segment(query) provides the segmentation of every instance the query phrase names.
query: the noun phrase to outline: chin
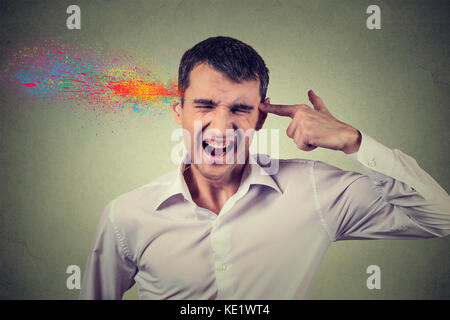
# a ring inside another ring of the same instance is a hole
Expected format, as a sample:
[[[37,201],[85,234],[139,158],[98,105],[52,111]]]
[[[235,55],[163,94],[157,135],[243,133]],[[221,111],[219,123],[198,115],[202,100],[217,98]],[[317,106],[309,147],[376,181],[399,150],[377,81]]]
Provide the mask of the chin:
[[[231,175],[232,172],[236,165],[234,164],[213,164],[209,165],[204,163],[202,164],[194,164],[194,165],[199,172],[206,178],[210,180],[219,180],[228,176]]]

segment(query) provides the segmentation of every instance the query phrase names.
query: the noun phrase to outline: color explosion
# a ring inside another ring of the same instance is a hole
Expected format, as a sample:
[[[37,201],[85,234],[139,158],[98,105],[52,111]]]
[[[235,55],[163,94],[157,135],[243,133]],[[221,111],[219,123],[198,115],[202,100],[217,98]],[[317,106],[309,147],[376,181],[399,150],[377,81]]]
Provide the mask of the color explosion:
[[[136,66],[131,56],[124,55],[114,56],[108,52],[77,47],[59,43],[55,41],[48,41],[38,45],[26,47],[11,54],[3,70],[7,82],[18,90],[20,94],[25,93],[32,97],[42,99],[48,99],[48,103],[60,101],[67,102],[72,102],[98,117],[108,114],[116,114],[130,111],[134,113],[143,114],[149,111],[153,114],[161,114],[169,110],[170,99],[180,96],[176,82],[166,73],[163,81],[161,74],[155,75],[152,71]]]

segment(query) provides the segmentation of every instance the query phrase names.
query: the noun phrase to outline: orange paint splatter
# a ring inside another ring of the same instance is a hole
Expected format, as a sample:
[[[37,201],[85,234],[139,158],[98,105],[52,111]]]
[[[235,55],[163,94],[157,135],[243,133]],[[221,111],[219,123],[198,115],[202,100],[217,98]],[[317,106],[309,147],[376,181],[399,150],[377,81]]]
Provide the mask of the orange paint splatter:
[[[108,88],[112,89],[116,95],[129,98],[131,97],[139,101],[148,101],[158,97],[166,97],[175,96],[179,95],[177,91],[170,91],[164,87],[159,85],[154,82],[145,82],[140,80],[134,81],[127,81],[109,82]]]

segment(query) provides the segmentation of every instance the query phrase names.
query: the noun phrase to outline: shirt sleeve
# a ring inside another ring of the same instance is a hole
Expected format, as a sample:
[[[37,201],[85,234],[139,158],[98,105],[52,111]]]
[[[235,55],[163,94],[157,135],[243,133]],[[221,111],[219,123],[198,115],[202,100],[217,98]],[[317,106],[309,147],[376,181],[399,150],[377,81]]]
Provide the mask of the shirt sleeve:
[[[388,148],[361,131],[362,137],[359,151],[348,156],[363,170],[364,174],[349,171],[345,171],[320,161],[315,161],[314,168],[316,198],[322,221],[332,241],[352,239],[411,239],[437,237],[442,237],[450,233],[450,198],[447,192],[426,172],[418,165],[415,159],[399,150]]]
[[[80,294],[80,299],[102,299],[106,300],[121,299],[123,295],[134,283],[134,278],[137,268],[130,254],[125,240],[120,229],[115,223],[113,208],[115,201],[111,201],[106,207],[103,212],[97,229],[93,246],[87,262]]]

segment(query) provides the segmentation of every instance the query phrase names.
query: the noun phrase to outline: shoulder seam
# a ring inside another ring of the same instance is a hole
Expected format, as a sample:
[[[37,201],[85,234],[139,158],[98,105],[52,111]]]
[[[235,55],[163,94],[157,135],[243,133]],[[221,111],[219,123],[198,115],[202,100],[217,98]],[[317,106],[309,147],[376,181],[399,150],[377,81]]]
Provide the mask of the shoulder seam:
[[[125,238],[120,232],[120,231],[116,223],[114,208],[114,207],[116,200],[115,198],[111,203],[111,208],[109,218],[110,221],[113,226],[114,230],[115,237],[119,244],[119,246],[125,258],[131,261],[133,261],[132,255],[130,253],[129,247],[127,246]]]

